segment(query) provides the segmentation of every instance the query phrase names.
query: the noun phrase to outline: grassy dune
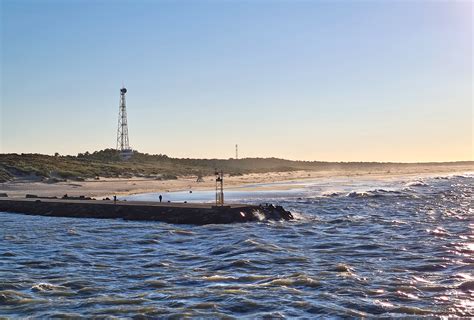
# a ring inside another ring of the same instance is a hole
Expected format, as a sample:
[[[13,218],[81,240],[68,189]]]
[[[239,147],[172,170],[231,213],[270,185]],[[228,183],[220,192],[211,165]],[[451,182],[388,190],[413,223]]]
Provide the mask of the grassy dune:
[[[230,159],[226,160],[220,159],[183,159],[171,158],[164,155],[152,155],[136,152],[129,161],[121,161],[116,151],[111,148],[91,153],[81,153],[76,156],[63,156],[57,155],[53,156],[38,154],[0,154],[0,183],[16,179],[33,180],[48,182],[56,182],[66,180],[74,180],[78,181],[100,177],[113,178],[141,177],[167,180],[174,179],[180,176],[204,176],[213,174],[216,169],[223,170],[226,174],[235,175],[250,173],[279,172],[300,170],[317,171],[339,170],[358,171],[362,170],[384,171],[389,172],[396,169],[432,166],[471,166],[474,162],[434,163],[388,163],[366,162],[345,162],[293,161],[274,158],[260,158]]]

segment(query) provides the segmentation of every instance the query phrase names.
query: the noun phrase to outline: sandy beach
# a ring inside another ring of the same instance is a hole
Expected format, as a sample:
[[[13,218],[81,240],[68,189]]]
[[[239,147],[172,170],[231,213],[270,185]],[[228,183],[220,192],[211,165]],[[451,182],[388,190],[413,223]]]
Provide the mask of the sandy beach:
[[[40,196],[56,196],[60,197],[66,194],[70,196],[83,196],[99,198],[116,195],[126,195],[143,193],[194,190],[207,190],[215,188],[215,176],[205,176],[202,182],[197,182],[195,176],[188,177],[180,177],[176,180],[159,180],[138,178],[124,179],[106,179],[79,181],[70,181],[54,183],[48,183],[24,180],[18,180],[0,184],[0,193],[7,193],[9,197],[23,197],[27,194],[32,194]],[[347,171],[343,170],[323,171],[302,171],[257,173],[247,174],[240,176],[225,176],[225,188],[248,186],[248,190],[261,190],[269,186],[254,186],[260,184],[311,179],[328,179],[336,177],[350,177],[356,179],[370,178],[375,179],[382,179],[399,176],[412,176],[457,174],[474,171],[474,165],[451,165],[439,166],[427,165],[423,166],[403,168],[395,166],[389,170],[371,171]],[[273,185],[272,189],[281,187]],[[285,189],[289,186],[280,186]]]

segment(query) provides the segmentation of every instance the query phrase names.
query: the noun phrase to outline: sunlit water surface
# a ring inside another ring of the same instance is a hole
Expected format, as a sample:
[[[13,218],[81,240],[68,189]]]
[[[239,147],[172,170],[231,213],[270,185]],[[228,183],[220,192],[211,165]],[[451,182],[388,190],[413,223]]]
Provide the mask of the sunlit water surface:
[[[0,213],[0,316],[15,317],[90,316],[213,317],[259,318],[334,316],[356,317],[363,316],[474,316],[474,231],[473,210],[474,175],[423,178],[355,180],[343,179],[305,181],[288,190],[250,192],[239,188],[225,194],[230,201],[256,203],[269,202],[281,205],[295,213],[298,219],[291,222],[267,222],[225,225],[191,226],[172,225],[158,222],[56,218]],[[165,201],[211,201],[213,192],[186,192],[164,194]],[[128,200],[157,200],[157,194],[130,196]]]

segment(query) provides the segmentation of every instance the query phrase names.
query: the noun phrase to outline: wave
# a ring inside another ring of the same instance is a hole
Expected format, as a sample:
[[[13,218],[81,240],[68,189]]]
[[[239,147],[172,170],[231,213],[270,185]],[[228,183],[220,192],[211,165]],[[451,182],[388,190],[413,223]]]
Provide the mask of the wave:
[[[329,270],[331,271],[345,273],[352,273],[353,269],[349,266],[345,264],[339,263],[341,264],[338,264],[331,269]]]
[[[166,281],[156,280],[148,280],[144,282],[148,287],[155,288],[162,288],[170,286],[168,285],[170,284]]]
[[[413,191],[409,189],[397,190],[378,188],[377,189],[361,190],[355,190],[347,192],[335,191],[330,191],[322,193],[321,196],[324,198],[338,198],[342,197],[351,198],[368,198],[391,197],[414,197],[414,195],[406,191]]]
[[[474,178],[474,173],[470,172],[465,172],[467,173],[457,174],[452,174],[444,176],[440,176],[434,177],[434,179],[439,180],[447,180],[459,178],[457,179],[463,179]]]
[[[342,195],[346,193],[344,193],[335,191],[327,191],[322,194],[323,197],[337,197]]]
[[[455,178],[472,178],[474,177],[474,173],[468,173],[464,174],[459,174],[453,175],[450,177]]]
[[[445,237],[450,235],[444,228],[440,227],[436,227],[435,229],[426,229],[426,232],[431,235],[433,235],[439,237]]]
[[[337,198],[341,197],[354,198],[374,198],[391,197],[414,198],[419,198],[419,193],[433,186],[428,183],[429,182],[419,179],[400,184],[396,183],[391,187],[386,189],[382,188],[378,188],[362,190],[353,190],[348,192],[329,190],[322,193],[319,197],[328,198]],[[453,175],[442,177],[434,177],[434,179],[442,179],[465,178],[472,178],[474,175],[466,174],[461,175]]]
[[[321,286],[320,281],[314,279],[304,274],[295,274],[288,277],[284,277],[278,278],[265,282],[261,283],[262,286],[275,286],[296,287],[303,287],[316,288]]]
[[[232,276],[214,275],[210,276],[204,276],[202,279],[207,282],[232,282],[237,280],[238,279]]]
[[[56,285],[48,283],[39,283],[32,286],[31,290],[37,292],[57,292],[61,291],[68,290],[68,288],[63,286]]]
[[[258,210],[254,210],[252,213],[254,217],[258,219],[258,221],[262,221],[266,220],[265,215],[261,212]],[[240,213],[244,215],[246,214]]]
[[[35,303],[44,302],[44,300],[36,299],[24,293],[12,290],[2,290],[4,291],[0,291],[0,305],[20,305],[24,304]]]
[[[309,217],[304,214],[303,213],[292,210],[290,211],[294,219],[294,221],[300,221],[298,222],[308,221],[310,220]]]
[[[356,198],[365,197],[369,197],[370,195],[370,193],[368,192],[362,191],[352,191],[348,193],[347,192],[346,197]]]
[[[69,281],[62,283],[62,286],[68,288],[75,290],[78,290],[89,287],[95,285],[91,282],[86,280],[72,280],[70,281]]]
[[[458,289],[464,291],[470,291],[474,292],[474,281],[468,281],[464,282],[458,286]]]
[[[5,252],[1,254],[0,255],[0,256],[9,257],[15,257],[16,255],[14,252],[8,251],[6,252]]]
[[[374,189],[376,190],[362,191],[352,191],[344,195],[347,197],[352,198],[378,198],[382,197],[393,196],[397,197],[400,196],[404,197],[408,197],[411,196],[407,193],[400,191],[392,190],[378,189]]]
[[[407,187],[428,187],[429,185],[423,181],[422,180],[419,180],[415,181],[409,182],[404,185]]]

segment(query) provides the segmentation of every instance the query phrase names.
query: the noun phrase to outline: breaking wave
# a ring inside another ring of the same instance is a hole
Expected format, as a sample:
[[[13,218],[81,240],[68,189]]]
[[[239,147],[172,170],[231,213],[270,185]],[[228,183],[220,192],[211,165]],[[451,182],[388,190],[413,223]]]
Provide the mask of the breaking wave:
[[[411,182],[405,184],[406,187],[428,187],[429,185],[424,182],[420,180]]]

